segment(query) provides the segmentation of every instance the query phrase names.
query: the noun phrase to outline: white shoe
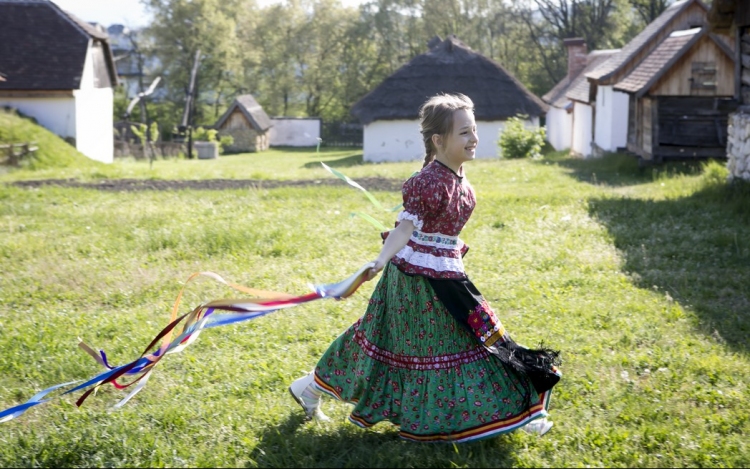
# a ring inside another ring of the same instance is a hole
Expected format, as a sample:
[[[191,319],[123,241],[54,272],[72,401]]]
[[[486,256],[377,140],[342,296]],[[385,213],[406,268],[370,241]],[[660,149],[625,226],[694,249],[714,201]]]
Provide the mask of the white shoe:
[[[330,419],[320,410],[320,399],[313,403],[306,403],[302,396],[304,392],[314,381],[314,372],[311,372],[306,375],[294,381],[288,388],[290,393],[297,403],[302,407],[305,412],[307,420],[329,421]]]
[[[532,421],[521,428],[528,433],[537,435],[541,436],[545,434],[550,430],[554,423],[544,418]]]

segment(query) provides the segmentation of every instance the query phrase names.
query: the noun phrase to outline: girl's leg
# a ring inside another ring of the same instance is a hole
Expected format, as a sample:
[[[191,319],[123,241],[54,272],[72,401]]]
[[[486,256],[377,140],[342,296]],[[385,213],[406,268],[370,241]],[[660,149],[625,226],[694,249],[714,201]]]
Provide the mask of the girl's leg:
[[[314,419],[324,421],[331,420],[320,410],[320,400],[322,393],[317,387],[314,382],[314,372],[311,371],[306,375],[294,381],[289,387],[289,391],[292,396],[303,409],[307,419]]]

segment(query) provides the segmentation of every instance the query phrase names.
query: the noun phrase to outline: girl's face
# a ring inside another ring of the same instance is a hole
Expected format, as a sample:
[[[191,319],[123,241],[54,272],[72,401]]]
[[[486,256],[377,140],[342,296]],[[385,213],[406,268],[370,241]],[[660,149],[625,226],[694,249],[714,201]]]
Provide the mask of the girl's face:
[[[464,162],[474,160],[478,140],[477,129],[474,116],[472,112],[465,110],[458,110],[453,113],[453,128],[450,134],[441,140],[442,145],[438,145],[438,158],[448,166],[457,171]]]

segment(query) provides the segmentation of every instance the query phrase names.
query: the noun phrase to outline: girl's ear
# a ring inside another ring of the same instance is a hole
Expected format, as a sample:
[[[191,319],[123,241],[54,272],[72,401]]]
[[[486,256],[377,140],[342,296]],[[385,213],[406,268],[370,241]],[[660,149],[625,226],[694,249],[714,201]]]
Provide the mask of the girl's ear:
[[[437,134],[433,134],[431,137],[432,142],[436,150],[437,149],[442,148],[443,139],[441,135]]]

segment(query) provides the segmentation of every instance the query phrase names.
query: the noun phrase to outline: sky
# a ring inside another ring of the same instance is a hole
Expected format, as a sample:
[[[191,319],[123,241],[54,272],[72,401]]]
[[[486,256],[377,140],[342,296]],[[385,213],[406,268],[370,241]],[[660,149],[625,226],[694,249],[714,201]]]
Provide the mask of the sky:
[[[98,22],[105,26],[118,23],[133,28],[145,26],[149,23],[150,17],[139,0],[51,0],[61,8],[88,22]]]
[[[139,0],[51,0],[63,9],[88,22],[98,22],[106,27],[112,24],[122,24],[131,28],[135,28],[148,25],[150,18],[145,8]],[[355,6],[360,4],[365,0],[342,0],[342,4]],[[259,0],[258,4],[275,3],[281,0]]]

